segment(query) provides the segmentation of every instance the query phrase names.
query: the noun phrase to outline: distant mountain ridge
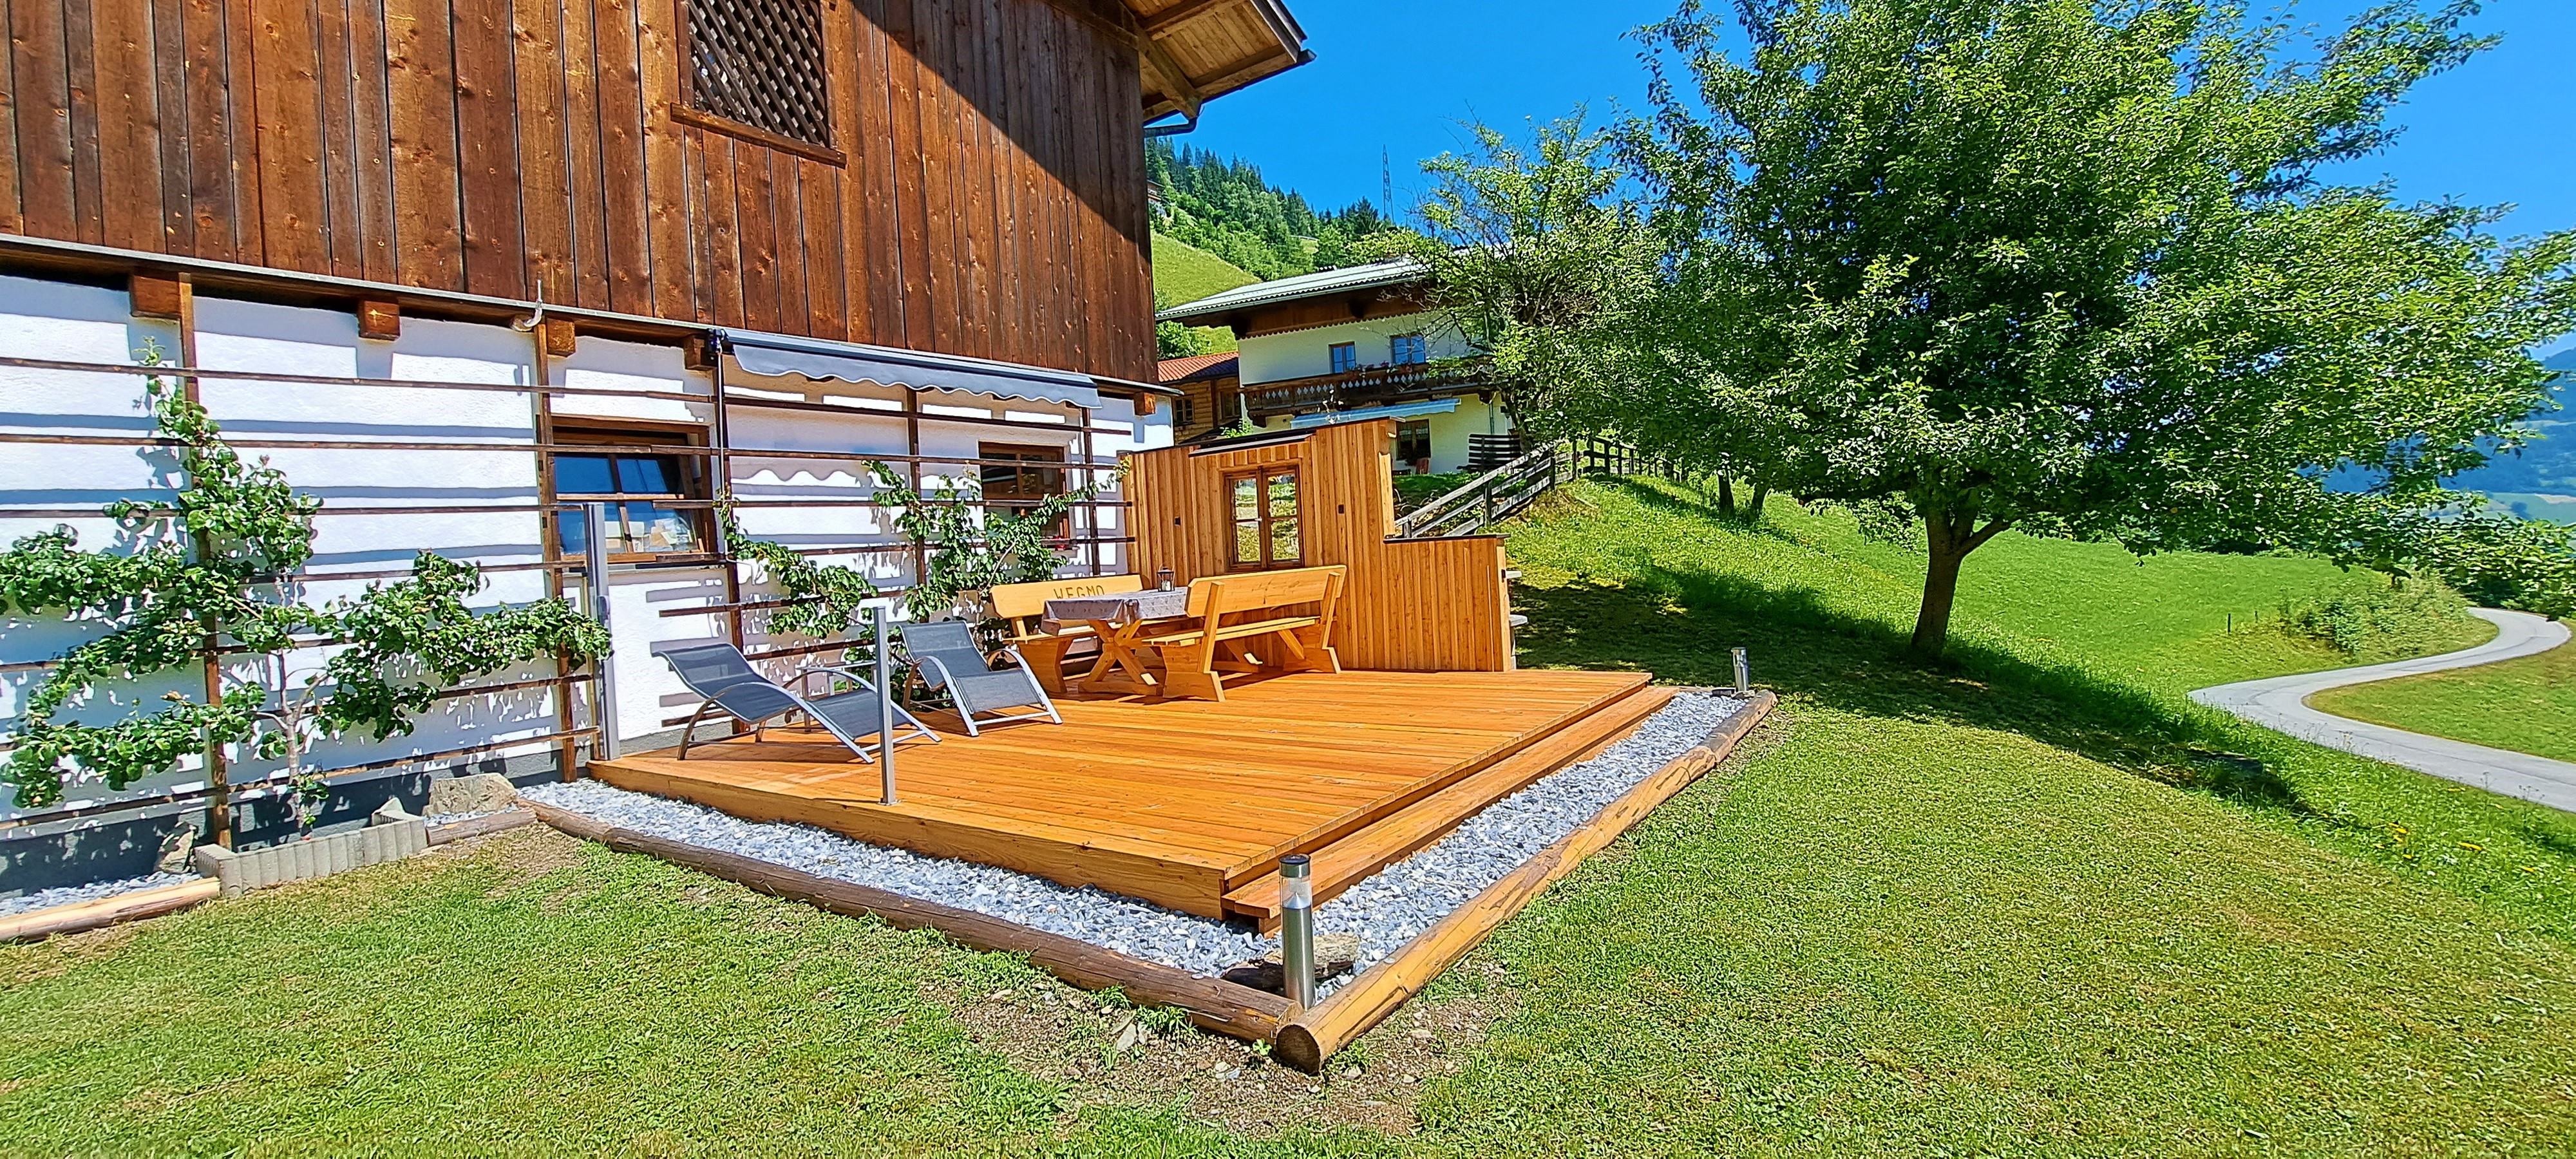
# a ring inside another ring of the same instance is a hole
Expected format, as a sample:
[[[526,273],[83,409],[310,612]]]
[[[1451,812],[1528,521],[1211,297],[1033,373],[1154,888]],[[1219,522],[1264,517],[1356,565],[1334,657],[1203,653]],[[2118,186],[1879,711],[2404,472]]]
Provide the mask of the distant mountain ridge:
[[[2543,365],[2562,374],[2553,393],[2558,409],[2539,411],[2525,424],[2540,437],[2519,453],[2498,456],[2486,466],[2454,477],[2451,485],[2458,489],[2497,492],[2576,495],[2576,348],[2545,358]]]

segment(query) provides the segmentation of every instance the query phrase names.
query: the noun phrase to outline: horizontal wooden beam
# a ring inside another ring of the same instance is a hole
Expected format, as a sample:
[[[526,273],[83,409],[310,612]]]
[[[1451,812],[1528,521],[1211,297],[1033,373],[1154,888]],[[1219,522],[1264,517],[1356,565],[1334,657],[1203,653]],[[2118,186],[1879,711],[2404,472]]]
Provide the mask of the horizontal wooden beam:
[[[568,357],[575,353],[577,346],[576,324],[570,319],[548,319],[541,324],[544,336],[544,348],[547,355],[555,357]]]

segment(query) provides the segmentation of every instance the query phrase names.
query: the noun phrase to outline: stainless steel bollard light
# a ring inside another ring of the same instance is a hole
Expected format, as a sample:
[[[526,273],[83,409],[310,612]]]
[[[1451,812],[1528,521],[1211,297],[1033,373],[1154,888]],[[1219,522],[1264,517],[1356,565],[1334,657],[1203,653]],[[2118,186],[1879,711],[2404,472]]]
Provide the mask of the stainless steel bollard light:
[[[1302,854],[1290,854],[1280,859],[1282,925],[1281,942],[1285,994],[1296,1006],[1307,1007],[1314,1005],[1316,984],[1314,955],[1313,894],[1309,858]]]
[[[589,615],[604,628],[610,627],[610,599],[608,587],[608,502],[584,503],[585,536],[584,575]],[[616,760],[621,754],[618,724],[614,661],[606,655],[594,661],[597,677],[594,687],[593,723],[600,732],[596,751],[602,759]]]
[[[879,761],[881,770],[882,804],[889,806],[897,804],[895,761],[894,706],[895,687],[893,682],[888,629],[885,606],[880,604],[871,608],[871,625],[874,643],[875,678],[879,697]]]
[[[1734,690],[1739,693],[1750,693],[1749,671],[1745,647],[1736,647],[1731,649],[1731,655],[1733,668]]]

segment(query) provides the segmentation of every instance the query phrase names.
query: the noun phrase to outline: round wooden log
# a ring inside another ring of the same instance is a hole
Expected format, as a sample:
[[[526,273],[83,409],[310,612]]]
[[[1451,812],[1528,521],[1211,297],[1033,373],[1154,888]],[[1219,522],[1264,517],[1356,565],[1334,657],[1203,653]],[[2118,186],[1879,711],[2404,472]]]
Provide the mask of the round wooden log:
[[[1555,843],[1482,892],[1388,958],[1315,1007],[1294,1012],[1279,1027],[1272,1056],[1306,1073],[1320,1073],[1331,1055],[1376,1025],[1546,888],[1722,760],[1776,704],[1776,695],[1764,690],[1710,734],[1708,739],[1674,759],[1607,807],[1590,822]]]
[[[47,908],[0,919],[0,942],[30,940],[175,912],[214,898],[220,892],[220,883],[211,877],[126,893],[108,898]]]
[[[1202,1028],[1253,1041],[1270,1041],[1291,1007],[1280,996],[1177,969],[1001,919],[848,882],[834,880],[750,858],[610,826],[582,815],[544,805],[535,805],[538,818],[563,831],[594,840],[616,851],[653,857],[741,884],[757,891],[850,916],[874,916],[899,928],[931,928],[972,949],[1026,954],[1031,963],[1076,986],[1094,990],[1115,986],[1135,1002],[1179,1008]]]
[[[428,841],[433,846],[514,828],[537,821],[537,814],[524,808],[514,808],[458,822],[432,827],[428,830]]]

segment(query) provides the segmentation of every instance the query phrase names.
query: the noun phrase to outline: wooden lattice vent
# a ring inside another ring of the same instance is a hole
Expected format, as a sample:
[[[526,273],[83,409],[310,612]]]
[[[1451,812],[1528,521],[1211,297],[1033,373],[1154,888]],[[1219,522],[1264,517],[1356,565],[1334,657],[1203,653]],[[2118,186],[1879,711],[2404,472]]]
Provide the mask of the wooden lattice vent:
[[[831,146],[828,85],[818,0],[688,0],[691,69],[689,103],[697,110],[780,136],[827,148]]]

